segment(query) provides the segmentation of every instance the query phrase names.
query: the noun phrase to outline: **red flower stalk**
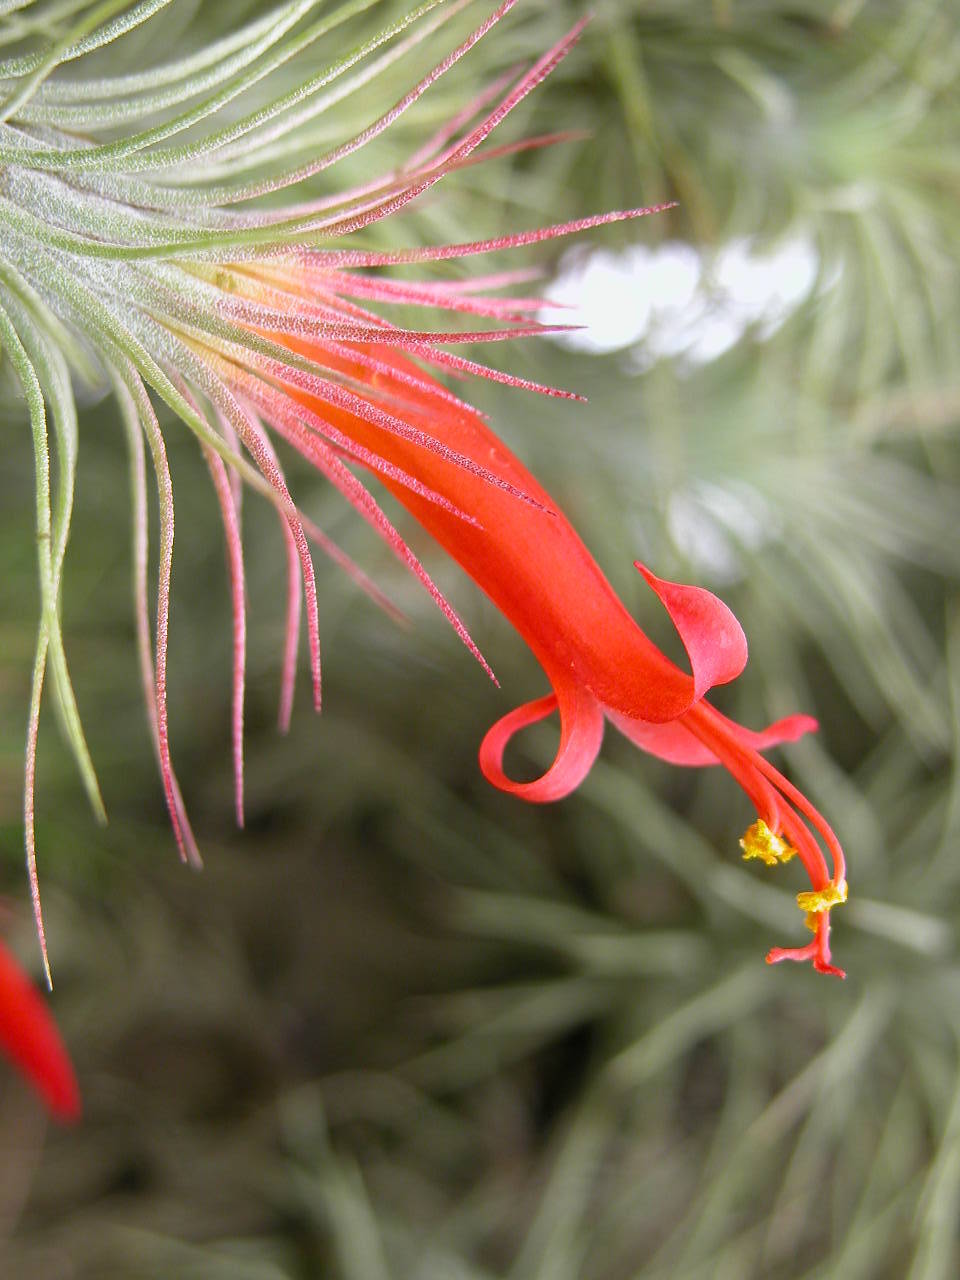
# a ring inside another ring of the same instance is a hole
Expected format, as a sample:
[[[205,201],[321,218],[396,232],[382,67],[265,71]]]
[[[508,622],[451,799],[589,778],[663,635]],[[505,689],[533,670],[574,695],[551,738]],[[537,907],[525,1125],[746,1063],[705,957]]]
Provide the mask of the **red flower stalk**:
[[[54,1022],[42,998],[19,968],[9,951],[0,943],[0,1047],[38,1093],[54,1118],[63,1123],[70,1123],[79,1119],[81,1108],[80,1095],[74,1071]]]

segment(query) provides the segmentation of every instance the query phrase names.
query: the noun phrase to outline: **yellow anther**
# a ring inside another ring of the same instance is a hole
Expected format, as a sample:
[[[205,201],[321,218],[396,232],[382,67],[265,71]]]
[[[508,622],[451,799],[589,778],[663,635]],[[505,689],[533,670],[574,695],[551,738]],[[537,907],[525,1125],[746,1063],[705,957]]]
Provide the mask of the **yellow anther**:
[[[802,892],[797,895],[797,902],[800,909],[806,913],[806,926],[816,933],[817,925],[816,917],[823,912],[828,912],[832,907],[845,903],[848,895],[848,886],[844,879],[838,883],[830,882],[822,889]]]
[[[758,818],[747,830],[739,843],[745,860],[756,858],[761,859],[768,867],[787,862],[796,855],[796,850],[786,841],[772,831],[763,820]]]

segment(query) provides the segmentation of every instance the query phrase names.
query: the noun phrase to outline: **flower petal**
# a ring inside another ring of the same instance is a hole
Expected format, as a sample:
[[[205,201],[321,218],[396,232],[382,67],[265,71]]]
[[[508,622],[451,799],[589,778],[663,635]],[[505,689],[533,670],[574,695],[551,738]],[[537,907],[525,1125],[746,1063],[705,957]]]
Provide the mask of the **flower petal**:
[[[738,621],[730,609],[717,597],[703,588],[672,583],[658,578],[638,560],[635,565],[661,600],[678,632],[689,657],[694,679],[694,701],[698,701],[712,686],[730,682],[742,672],[746,664],[748,652],[746,638]]]
[[[631,741],[642,750],[670,764],[697,767],[719,764],[718,758],[684,726],[682,719],[659,724],[642,721],[608,709],[606,713],[608,719]]]
[[[607,709],[606,716],[628,739],[645,752],[674,765],[697,767],[709,766],[720,763],[716,755],[685,726],[682,719],[661,724],[655,724],[626,716],[619,712]],[[784,742],[794,741],[806,733],[817,730],[817,722],[811,716],[793,715],[775,722],[762,731],[753,731],[726,721],[739,741],[755,750],[764,750]]]
[[[498,721],[485,735],[479,751],[479,761],[482,772],[491,784],[531,802],[544,803],[563,798],[577,788],[589,772],[600,750],[604,728],[603,710],[600,703],[578,683],[571,681],[554,693],[519,707]],[[561,736],[554,762],[543,776],[533,782],[521,783],[509,779],[503,771],[503,754],[511,738],[520,730],[544,719],[559,707],[561,719]]]

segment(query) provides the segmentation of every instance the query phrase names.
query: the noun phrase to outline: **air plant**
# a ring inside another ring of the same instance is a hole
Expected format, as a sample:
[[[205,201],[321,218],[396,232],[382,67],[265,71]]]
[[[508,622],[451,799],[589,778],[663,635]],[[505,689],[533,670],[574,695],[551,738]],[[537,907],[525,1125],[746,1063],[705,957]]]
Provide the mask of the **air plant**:
[[[469,650],[492,677],[472,638],[355,470],[371,472],[469,574],[520,632],[542,665],[553,691],[505,716],[482,739],[480,766],[492,784],[534,802],[560,799],[581,783],[597,755],[607,718],[643,750],[680,765],[722,764],[747,793],[760,816],[741,841],[745,856],[774,864],[799,855],[813,887],[797,897],[814,937],[805,947],[771,950],[767,960],[807,959],[831,974],[829,910],[847,897],[843,853],[827,822],[760,752],[816,727],[808,716],[791,716],[756,734],[723,717],[704,698],[710,688],[739,676],[748,656],[743,632],[727,607],[703,588],[670,584],[638,565],[687,647],[692,675],[668,661],[636,625],[555,503],[476,412],[434,376],[490,378],[529,392],[574,398],[450,352],[449,347],[547,333],[536,298],[501,293],[531,277],[524,269],[460,282],[400,279],[383,269],[463,259],[540,242],[670,206],[613,212],[486,240],[394,251],[372,250],[358,234],[399,212],[449,174],[495,156],[563,140],[559,134],[491,146],[490,135],[567,54],[582,32],[582,22],[531,65],[500,77],[421,143],[402,165],[357,185],[316,195],[314,181],[385,132],[506,16],[517,0],[506,0],[384,113],[333,148],[286,163],[320,114],[381,76],[470,2],[430,0],[274,97],[270,77],[374,3],[354,0],[328,12],[313,0],[290,0],[175,64],[100,78],[72,76],[70,64],[154,19],[172,0],[92,5],[74,3],[50,42],[0,63],[0,340],[27,399],[35,450],[41,615],[28,723],[24,814],[27,861],[39,936],[47,962],[35,862],[34,785],[39,709],[48,663],[66,731],[95,811],[104,810],[68,674],[58,612],[78,443],[74,383],[111,388],[123,416],[131,461],[138,646],[152,736],[176,841],[184,861],[200,862],[171,758],[165,697],[174,509],[164,436],[154,403],[160,400],[195,434],[211,476],[226,533],[233,602],[233,744],[236,820],[243,822],[243,708],[246,637],[240,497],[242,482],[266,495],[278,512],[287,546],[288,598],[279,723],[290,723],[301,616],[305,611],[315,707],[320,708],[320,632],[311,539],[387,609],[378,587],[298,509],[274,446],[281,440],[322,472],[424,585]],[[503,751],[514,732],[558,710],[561,741],[553,764],[537,782],[513,783],[503,771]],[[397,327],[368,304],[400,303],[469,317],[471,330]],[[155,619],[148,617],[147,454],[155,476],[160,516]],[[52,422],[58,484],[51,486],[47,415]],[[273,197],[294,188],[298,203],[279,205]]]

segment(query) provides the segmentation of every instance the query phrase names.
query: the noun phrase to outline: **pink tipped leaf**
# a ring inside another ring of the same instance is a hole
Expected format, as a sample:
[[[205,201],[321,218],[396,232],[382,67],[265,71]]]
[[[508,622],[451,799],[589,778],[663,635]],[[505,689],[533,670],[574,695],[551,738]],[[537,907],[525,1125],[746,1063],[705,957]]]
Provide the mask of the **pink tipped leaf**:
[[[241,533],[234,495],[224,462],[211,448],[204,447],[203,452],[209,469],[220,508],[225,536],[233,619],[232,686],[232,707],[231,730],[233,754],[236,823],[241,829],[244,825],[243,728],[246,657],[246,622],[244,564]]]

